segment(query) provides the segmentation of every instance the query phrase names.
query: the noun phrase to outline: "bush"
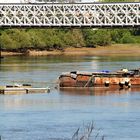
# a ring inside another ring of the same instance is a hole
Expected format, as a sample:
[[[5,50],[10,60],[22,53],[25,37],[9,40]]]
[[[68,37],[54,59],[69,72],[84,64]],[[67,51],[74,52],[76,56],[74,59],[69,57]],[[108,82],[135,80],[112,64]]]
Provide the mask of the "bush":
[[[126,43],[135,43],[135,39],[131,36],[130,32],[126,33],[125,33],[121,39],[120,42],[125,44]]]

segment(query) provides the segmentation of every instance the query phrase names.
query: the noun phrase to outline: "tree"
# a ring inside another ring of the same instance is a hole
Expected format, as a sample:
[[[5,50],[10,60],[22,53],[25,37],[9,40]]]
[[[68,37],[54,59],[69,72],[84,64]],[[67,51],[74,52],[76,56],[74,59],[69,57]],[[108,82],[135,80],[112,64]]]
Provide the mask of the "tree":
[[[44,36],[43,32],[41,30],[35,29],[30,29],[27,33],[29,34],[30,38],[31,48],[36,49],[44,49],[46,45],[45,43]]]
[[[89,29],[85,29],[84,28],[83,33],[85,40],[87,46],[90,47],[94,47],[98,45],[101,46],[103,46],[111,44],[111,35],[109,31],[109,30],[98,29],[96,30]]]
[[[0,37],[0,45],[2,48],[12,51],[10,50],[15,50],[16,48],[16,42],[13,40],[11,38],[8,34],[4,32]]]

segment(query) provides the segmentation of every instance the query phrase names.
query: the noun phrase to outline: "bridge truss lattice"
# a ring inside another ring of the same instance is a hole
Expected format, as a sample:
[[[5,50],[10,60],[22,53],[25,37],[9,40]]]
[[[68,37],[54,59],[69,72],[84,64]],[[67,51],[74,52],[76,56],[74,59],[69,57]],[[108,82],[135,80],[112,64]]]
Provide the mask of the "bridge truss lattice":
[[[140,26],[140,3],[77,3],[73,4],[65,3],[64,4],[56,3],[36,4],[38,3],[34,4],[0,4],[0,26],[17,27],[17,26],[30,27],[36,26],[39,27],[92,27],[105,27],[124,26]]]

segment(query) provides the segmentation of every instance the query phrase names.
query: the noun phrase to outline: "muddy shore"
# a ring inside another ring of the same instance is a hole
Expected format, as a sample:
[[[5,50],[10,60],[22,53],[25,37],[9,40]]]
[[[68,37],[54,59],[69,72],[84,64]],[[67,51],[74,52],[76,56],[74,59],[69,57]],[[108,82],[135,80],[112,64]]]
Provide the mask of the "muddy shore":
[[[75,47],[66,48],[65,50],[61,51],[57,50],[49,51],[43,51],[29,50],[27,55],[32,56],[39,56],[56,55],[86,55],[103,56],[108,56],[106,55],[111,56],[140,56],[140,44],[136,45],[136,44],[123,45],[125,44],[116,44],[114,45],[102,47],[90,48],[83,47],[81,48],[73,48]],[[23,53],[9,52],[2,52],[2,56],[9,56],[20,55],[24,55]]]

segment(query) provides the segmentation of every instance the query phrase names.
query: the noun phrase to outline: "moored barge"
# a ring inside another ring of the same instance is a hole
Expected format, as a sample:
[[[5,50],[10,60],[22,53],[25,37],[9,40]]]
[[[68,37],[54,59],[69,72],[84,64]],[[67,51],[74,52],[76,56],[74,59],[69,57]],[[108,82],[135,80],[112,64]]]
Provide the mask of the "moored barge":
[[[70,72],[62,73],[59,78],[59,88],[70,88],[87,87],[109,87],[124,88],[128,88],[136,86],[140,86],[140,69],[129,70],[125,69],[123,69],[113,72],[106,71],[98,72],[86,72],[74,71]]]

